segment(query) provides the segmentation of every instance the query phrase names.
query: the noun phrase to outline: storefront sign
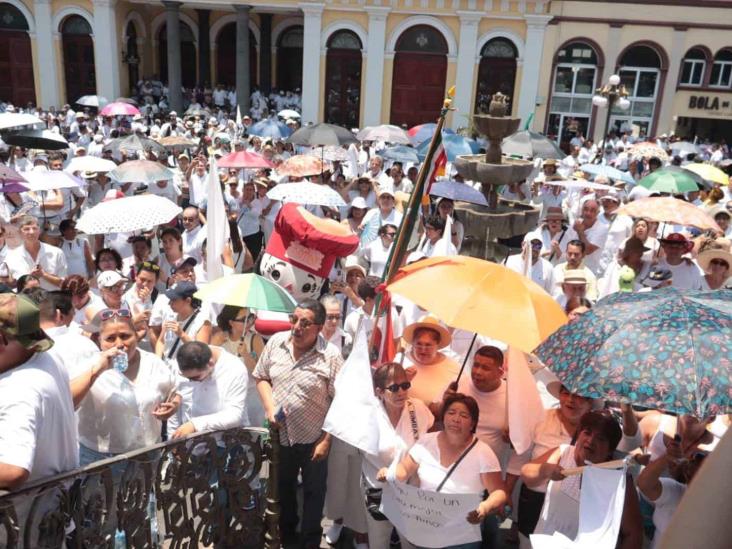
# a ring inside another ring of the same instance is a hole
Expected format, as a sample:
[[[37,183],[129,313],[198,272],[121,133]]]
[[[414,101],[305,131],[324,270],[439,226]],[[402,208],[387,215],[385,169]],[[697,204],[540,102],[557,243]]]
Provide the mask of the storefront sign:
[[[689,95],[688,108],[690,112],[690,116],[699,115],[727,117],[732,117],[732,94],[726,94],[722,95]]]

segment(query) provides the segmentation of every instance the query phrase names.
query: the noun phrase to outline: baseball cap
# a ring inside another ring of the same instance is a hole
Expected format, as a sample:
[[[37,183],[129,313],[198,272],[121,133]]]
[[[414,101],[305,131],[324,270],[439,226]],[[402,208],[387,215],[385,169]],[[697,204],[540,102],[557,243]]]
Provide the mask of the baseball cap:
[[[0,330],[20,343],[24,348],[38,352],[45,352],[53,346],[54,342],[40,327],[40,312],[37,306],[26,296],[9,293],[0,294]]]
[[[97,277],[97,284],[99,288],[109,288],[114,286],[122,281],[126,282],[129,280],[116,271],[105,271],[100,273]]]
[[[181,281],[173,285],[172,287],[165,291],[165,295],[171,300],[188,298],[192,298],[197,291],[198,290],[196,285],[190,282],[185,281]]]
[[[353,198],[350,204],[350,208],[365,209],[367,208],[367,204],[364,198],[360,196],[358,196]]]
[[[194,267],[198,263],[196,259],[190,256],[184,256],[171,270],[171,274],[175,274],[175,272],[185,266]]]

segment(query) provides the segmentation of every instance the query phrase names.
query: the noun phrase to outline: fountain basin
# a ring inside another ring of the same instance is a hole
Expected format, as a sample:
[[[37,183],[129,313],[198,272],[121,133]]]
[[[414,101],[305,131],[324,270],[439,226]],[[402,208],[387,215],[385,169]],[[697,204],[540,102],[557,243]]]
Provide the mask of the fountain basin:
[[[533,162],[529,161],[503,157],[501,164],[486,163],[484,155],[465,155],[456,157],[453,164],[460,175],[467,180],[479,182],[485,185],[490,185],[497,186],[525,180],[533,170]]]
[[[472,118],[475,127],[479,134],[484,135],[490,140],[501,140],[506,136],[515,133],[518,129],[521,119],[517,118],[500,117],[488,115],[474,115]]]

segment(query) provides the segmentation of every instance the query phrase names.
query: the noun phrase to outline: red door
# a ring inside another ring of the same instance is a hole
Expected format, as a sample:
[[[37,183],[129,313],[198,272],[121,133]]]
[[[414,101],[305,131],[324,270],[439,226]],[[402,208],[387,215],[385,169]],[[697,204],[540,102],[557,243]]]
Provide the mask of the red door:
[[[3,76],[0,80],[0,101],[9,101],[16,105],[24,106],[30,102],[35,103],[35,96],[33,66],[30,39],[26,31],[2,30],[0,34],[0,72]]]
[[[68,103],[74,103],[80,96],[96,94],[95,66],[94,61],[94,45],[90,35],[76,34],[63,34],[63,51],[66,87],[66,99]]]
[[[392,82],[391,106],[390,123],[398,125],[405,124],[409,127],[423,123],[435,121],[438,117],[444,100],[447,63],[447,58],[445,54],[398,52],[395,55]]]

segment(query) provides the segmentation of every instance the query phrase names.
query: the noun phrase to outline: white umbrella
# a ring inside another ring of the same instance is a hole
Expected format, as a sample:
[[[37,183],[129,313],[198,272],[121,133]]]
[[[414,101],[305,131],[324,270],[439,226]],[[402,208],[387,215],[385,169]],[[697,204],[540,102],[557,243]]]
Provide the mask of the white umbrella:
[[[396,144],[411,144],[408,134],[401,128],[394,125],[383,124],[378,126],[367,127],[358,132],[357,137],[358,141],[379,141]]]
[[[108,172],[116,169],[117,165],[113,161],[97,157],[95,156],[85,155],[72,158],[72,159],[64,170],[69,173],[82,172]]]
[[[41,125],[44,123],[39,118],[33,115],[22,113],[2,113],[0,116],[0,131],[4,131],[12,129],[19,129],[28,126]]]
[[[339,194],[328,186],[309,182],[298,182],[294,183],[282,183],[277,185],[266,194],[269,199],[285,202],[292,202],[305,205],[317,205],[336,208],[337,207],[345,207],[347,205]]]
[[[166,180],[170,180],[174,178],[174,173],[165,167],[155,162],[144,160],[135,160],[122,163],[107,175],[112,179],[119,182],[141,182],[149,184],[159,181]]]
[[[348,161],[348,151],[339,146],[327,145],[329,146],[320,146],[312,148],[307,154],[329,162],[340,161]]]
[[[301,118],[301,114],[296,111],[291,109],[285,109],[278,112],[277,116],[286,119],[294,118],[299,119]]]
[[[76,104],[84,106],[97,108],[104,107],[109,101],[104,97],[96,95],[86,95],[79,98],[76,102]]]
[[[64,171],[56,170],[31,170],[23,173],[24,177],[28,183],[27,187],[32,191],[47,191],[68,188],[83,187],[83,182],[78,178]]]
[[[103,202],[86,211],[78,221],[77,228],[87,234],[103,234],[117,232],[130,232],[149,228],[169,222],[183,210],[169,199],[160,196],[149,194],[135,196],[116,199]]]
[[[608,185],[592,182],[582,179],[569,179],[565,180],[551,180],[543,182],[546,185],[554,185],[566,188],[601,190],[614,190],[615,187]]]

